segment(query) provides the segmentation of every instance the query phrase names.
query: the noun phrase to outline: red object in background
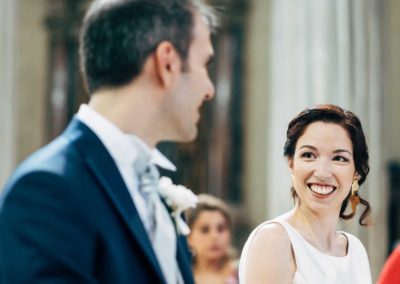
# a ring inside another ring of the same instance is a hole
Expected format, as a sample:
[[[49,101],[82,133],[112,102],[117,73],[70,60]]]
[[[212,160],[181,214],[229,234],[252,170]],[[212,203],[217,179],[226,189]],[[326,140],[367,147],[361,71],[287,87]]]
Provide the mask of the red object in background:
[[[396,248],[390,255],[389,257],[385,263],[380,275],[379,279],[377,283],[378,284],[400,284],[400,245],[396,247]]]

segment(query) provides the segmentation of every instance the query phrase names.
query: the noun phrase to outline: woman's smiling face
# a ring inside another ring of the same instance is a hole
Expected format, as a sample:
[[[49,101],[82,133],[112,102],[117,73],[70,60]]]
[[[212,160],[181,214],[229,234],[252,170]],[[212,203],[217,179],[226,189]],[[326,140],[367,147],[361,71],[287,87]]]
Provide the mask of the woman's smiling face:
[[[343,201],[350,192],[352,183],[356,177],[353,155],[353,145],[348,133],[341,125],[329,122],[316,121],[307,126],[303,134],[297,141],[294,156],[288,161],[292,174],[293,185],[300,202],[301,207],[305,206],[312,211],[316,213],[329,212],[331,211],[338,215]]]

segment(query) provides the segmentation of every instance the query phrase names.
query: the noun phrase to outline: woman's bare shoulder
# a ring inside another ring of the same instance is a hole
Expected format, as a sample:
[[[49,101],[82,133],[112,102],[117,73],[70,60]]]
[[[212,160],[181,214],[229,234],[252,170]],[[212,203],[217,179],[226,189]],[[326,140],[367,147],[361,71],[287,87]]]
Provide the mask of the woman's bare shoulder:
[[[246,283],[284,283],[293,279],[295,269],[293,256],[290,239],[283,226],[278,223],[271,222],[259,227],[249,245],[246,264]]]
[[[250,244],[250,251],[253,248],[259,249],[262,248],[269,248],[268,252],[269,251],[274,250],[278,247],[281,249],[286,247],[287,248],[291,248],[291,243],[288,235],[285,230],[283,226],[278,223],[270,222],[263,225],[258,229],[253,238]]]

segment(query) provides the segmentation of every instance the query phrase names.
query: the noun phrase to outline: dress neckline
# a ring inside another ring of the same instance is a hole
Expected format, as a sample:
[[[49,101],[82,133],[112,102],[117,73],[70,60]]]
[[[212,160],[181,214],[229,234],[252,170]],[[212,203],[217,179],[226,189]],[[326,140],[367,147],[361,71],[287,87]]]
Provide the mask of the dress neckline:
[[[324,256],[325,256],[329,257],[333,259],[343,260],[348,258],[350,254],[350,248],[351,250],[350,241],[348,236],[345,232],[341,231],[336,231],[339,233],[343,235],[347,240],[347,252],[345,256],[335,256],[321,251],[314,246],[308,241],[303,236],[297,229],[288,222],[286,220],[278,219],[278,221],[283,223],[287,225],[306,245],[316,252]]]

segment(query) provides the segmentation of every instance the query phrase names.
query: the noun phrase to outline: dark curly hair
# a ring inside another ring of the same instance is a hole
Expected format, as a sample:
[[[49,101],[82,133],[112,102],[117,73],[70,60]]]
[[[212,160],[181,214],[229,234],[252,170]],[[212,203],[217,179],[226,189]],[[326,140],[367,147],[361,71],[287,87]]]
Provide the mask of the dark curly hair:
[[[295,150],[298,139],[302,136],[306,129],[311,123],[319,121],[333,123],[340,125],[347,131],[352,142],[355,168],[360,177],[359,181],[359,185],[363,184],[369,172],[368,160],[369,160],[368,148],[360,120],[352,111],[345,110],[340,107],[335,105],[326,104],[324,105],[318,105],[313,108],[308,108],[299,113],[289,124],[287,131],[287,139],[284,148],[284,156],[291,159],[294,157]],[[371,211],[369,203],[364,199],[360,197],[360,202],[366,207],[360,217],[359,221],[360,225],[368,225],[364,221]],[[348,214],[346,216],[345,212],[351,196],[351,191],[343,202],[340,211],[340,218],[345,219],[351,219],[354,215],[354,213]],[[292,188],[292,193],[293,199],[298,196]]]

